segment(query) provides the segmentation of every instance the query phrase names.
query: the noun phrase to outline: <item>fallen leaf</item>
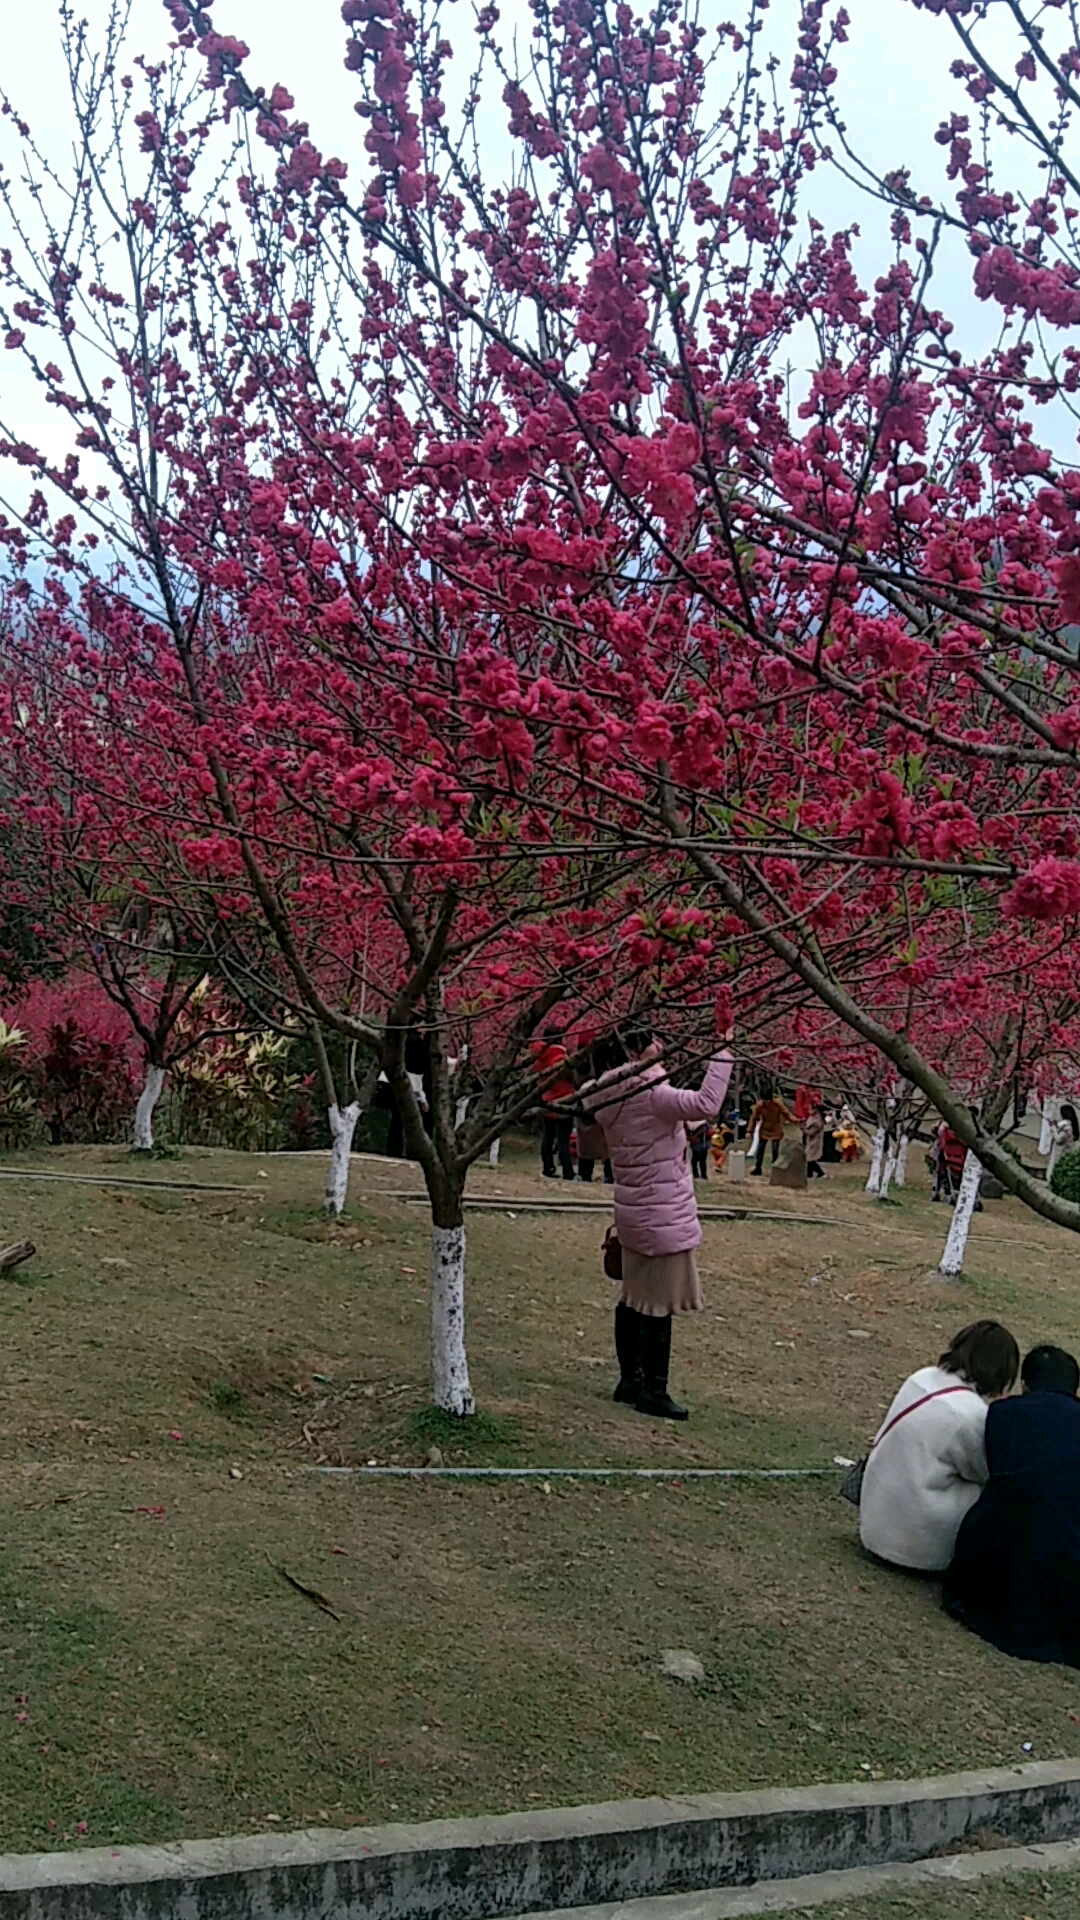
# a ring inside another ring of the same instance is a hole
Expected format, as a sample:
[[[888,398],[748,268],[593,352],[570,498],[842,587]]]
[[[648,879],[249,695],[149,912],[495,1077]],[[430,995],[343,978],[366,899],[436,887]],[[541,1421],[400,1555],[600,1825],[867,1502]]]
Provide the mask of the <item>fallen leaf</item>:
[[[162,1518],[166,1515],[167,1509],[163,1506],[140,1506],[136,1508],[136,1512],[143,1515],[158,1518]]]
[[[340,1622],[341,1617],[329,1600],[320,1592],[293,1577],[283,1566],[275,1564],[268,1553],[266,1557],[273,1570],[277,1573],[296,1591],[306,1598],[336,1621]]]

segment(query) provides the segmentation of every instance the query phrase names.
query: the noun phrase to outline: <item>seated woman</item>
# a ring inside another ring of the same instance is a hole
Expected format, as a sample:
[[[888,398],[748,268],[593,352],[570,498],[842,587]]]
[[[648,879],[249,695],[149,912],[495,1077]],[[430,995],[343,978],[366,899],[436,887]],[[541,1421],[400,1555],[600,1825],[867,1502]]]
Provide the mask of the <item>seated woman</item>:
[[[1080,1666],[1080,1391],[1080,1366],[1071,1354],[1052,1346],[1040,1346],[1027,1355],[1022,1370],[1022,1394],[989,1408],[985,1437],[989,1482],[960,1527],[954,1560],[945,1577],[942,1596],[947,1610],[1003,1652],[1027,1660]]]
[[[1008,1393],[1016,1378],[1021,1358],[1015,1338],[998,1322],[982,1320],[962,1329],[935,1366],[919,1369],[902,1384],[868,1456],[860,1496],[860,1536],[863,1546],[878,1559],[907,1570],[940,1574],[950,1565],[962,1520],[979,1496],[988,1476],[984,1439],[988,1403]]]

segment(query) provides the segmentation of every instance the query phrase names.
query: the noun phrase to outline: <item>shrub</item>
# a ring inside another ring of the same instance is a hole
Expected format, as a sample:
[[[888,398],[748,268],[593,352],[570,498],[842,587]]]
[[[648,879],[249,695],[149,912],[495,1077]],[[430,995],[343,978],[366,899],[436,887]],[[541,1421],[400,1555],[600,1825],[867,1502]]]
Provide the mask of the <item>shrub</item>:
[[[22,1031],[0,1020],[0,1145],[7,1149],[28,1145],[36,1132],[37,1104],[26,1071],[26,1038]]]
[[[171,1070],[170,1129],[184,1143],[226,1147],[240,1151],[269,1151],[287,1142],[289,1117],[301,1083],[289,1070],[289,1038],[268,1033],[221,1035],[209,1038],[176,1062]]]
[[[1080,1203],[1080,1147],[1067,1150],[1058,1160],[1051,1175],[1050,1182],[1051,1191],[1059,1197]]]
[[[53,1144],[98,1143],[121,1139],[128,1130],[139,1078],[138,1046],[126,1016],[108,998],[93,975],[73,975],[59,982],[35,981],[17,1006],[17,1023],[26,1036],[27,1084]]]

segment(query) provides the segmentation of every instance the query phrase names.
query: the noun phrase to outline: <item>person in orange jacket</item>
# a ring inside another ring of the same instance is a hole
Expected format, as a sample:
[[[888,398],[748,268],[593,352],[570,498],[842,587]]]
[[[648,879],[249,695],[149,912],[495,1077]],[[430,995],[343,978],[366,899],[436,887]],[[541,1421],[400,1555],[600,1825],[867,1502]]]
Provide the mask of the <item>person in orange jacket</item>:
[[[783,1099],[771,1088],[752,1110],[748,1124],[749,1135],[753,1139],[755,1126],[758,1130],[758,1145],[752,1174],[761,1177],[766,1148],[771,1146],[771,1157],[774,1164],[777,1160],[786,1124],[796,1124],[795,1116],[789,1111]]]

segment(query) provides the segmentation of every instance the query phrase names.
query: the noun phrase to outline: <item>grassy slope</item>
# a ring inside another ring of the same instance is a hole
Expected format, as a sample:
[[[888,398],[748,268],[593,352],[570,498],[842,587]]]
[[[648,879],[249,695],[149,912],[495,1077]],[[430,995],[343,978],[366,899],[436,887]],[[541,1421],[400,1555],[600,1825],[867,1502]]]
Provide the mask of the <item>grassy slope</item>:
[[[236,1198],[0,1184],[0,1239],[31,1231],[42,1249],[28,1284],[0,1288],[0,1846],[11,1850],[86,1839],[92,1844],[325,1821],[335,1825],[656,1793],[950,1769],[1080,1752],[1080,1675],[1010,1663],[943,1619],[933,1590],[867,1567],[831,1483],[676,1485],[354,1483],[312,1476],[316,1461],[424,1461],[434,1440],[452,1461],[666,1464],[822,1463],[860,1446],[904,1372],[934,1354],[964,1317],[1001,1311],[1022,1339],[1080,1340],[1075,1244],[1006,1204],[977,1221],[972,1280],[952,1289],[925,1277],[946,1222],[919,1194],[879,1211],[842,1180],[808,1197],[751,1190],[750,1203],[809,1214],[821,1227],[759,1221],[709,1226],[702,1258],[710,1310],[677,1329],[676,1385],[694,1406],[689,1429],[658,1426],[610,1403],[609,1288],[599,1269],[603,1193],[596,1218],[470,1218],[470,1356],[485,1420],[447,1436],[425,1411],[424,1211],[385,1195],[416,1186],[412,1170],[360,1165],[351,1222],[330,1235],[310,1217],[323,1172],[318,1162],[189,1155],[150,1174],[246,1181],[255,1191]],[[660,1676],[658,1655],[668,1645],[693,1648],[706,1664],[706,1686],[686,1691]],[[512,1163],[475,1187],[512,1196],[541,1191],[530,1163]],[[286,1583],[281,1567],[331,1599],[336,1621]],[[46,1164],[100,1170],[110,1155],[64,1153]]]

